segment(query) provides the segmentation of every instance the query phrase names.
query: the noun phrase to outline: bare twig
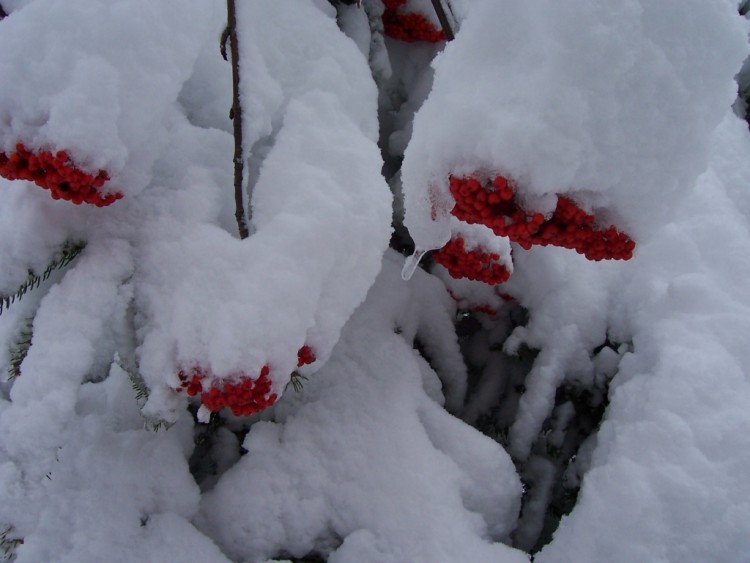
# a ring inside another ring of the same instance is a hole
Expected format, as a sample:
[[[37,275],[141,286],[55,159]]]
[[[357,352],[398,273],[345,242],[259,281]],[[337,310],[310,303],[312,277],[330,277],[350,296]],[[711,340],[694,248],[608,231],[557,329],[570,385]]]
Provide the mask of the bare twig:
[[[0,20],[1,20],[9,15],[7,14],[1,4],[0,6]]]
[[[220,52],[224,60],[228,61],[227,47],[227,43],[229,40],[230,31],[229,30],[229,26],[226,26],[221,35],[220,42]]]
[[[239,50],[235,4],[235,0],[227,0],[227,7],[228,21],[227,26],[231,55],[233,86],[233,96],[232,115],[234,139],[235,143],[233,160],[234,168],[235,215],[238,226],[239,234],[241,239],[247,238],[249,234],[247,223],[248,219],[245,213],[243,198],[243,179],[244,163],[242,131],[242,110],[240,96],[240,75]]]
[[[447,40],[449,41],[453,40],[455,36],[452,27],[442,4],[441,0],[432,0],[432,3],[442,28]]]

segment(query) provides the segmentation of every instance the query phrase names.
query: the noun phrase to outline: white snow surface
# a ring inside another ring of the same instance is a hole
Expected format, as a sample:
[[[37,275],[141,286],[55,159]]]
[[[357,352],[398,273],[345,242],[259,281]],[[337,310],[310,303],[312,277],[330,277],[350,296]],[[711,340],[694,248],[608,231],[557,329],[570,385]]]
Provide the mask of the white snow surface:
[[[533,211],[550,212],[556,201],[544,195],[564,193],[595,214],[603,224],[613,223],[638,241],[661,225],[706,166],[709,146],[707,133],[716,127],[737,94],[733,77],[747,53],[746,22],[737,16],[736,2],[725,0],[668,0],[661,2],[626,0],[613,4],[587,0],[563,2],[548,1],[476,0],[463,6],[466,13],[459,34],[434,61],[435,75],[432,91],[415,118],[413,137],[405,153],[402,175],[406,204],[406,224],[419,249],[441,248],[450,237],[448,214],[454,203],[447,184],[449,175],[509,176],[519,183],[522,202]]]
[[[32,151],[67,151],[77,166],[88,171],[106,170],[111,178],[104,190],[120,192],[127,196],[137,194],[150,182],[150,168],[168,141],[166,114],[176,100],[182,84],[190,75],[200,48],[209,38],[210,29],[203,23],[210,18],[210,3],[198,1],[100,0],[46,0],[31,2],[10,12],[11,16],[3,20],[0,36],[0,84],[14,86],[0,89],[0,151],[13,151],[19,141]]]
[[[634,351],[626,355],[613,382],[611,401],[576,508],[562,523],[552,543],[536,558],[542,562],[617,561],[745,561],[750,550],[750,489],[746,475],[750,449],[746,429],[750,423],[750,358],[747,347],[749,299],[744,281],[750,274],[750,223],[730,194],[746,192],[750,179],[746,166],[735,160],[731,167],[728,160],[741,142],[746,157],[750,139],[746,125],[730,114],[711,138],[714,154],[710,166],[677,209],[675,221],[662,227],[613,287],[611,319],[618,329],[632,332]]]
[[[248,30],[242,37],[243,97],[247,146],[255,146],[262,158],[253,192],[253,235],[241,242],[210,222],[187,224],[176,213],[166,227],[163,214],[155,214],[150,227],[160,234],[146,236],[139,278],[143,307],[148,313],[140,356],[141,371],[152,388],[165,384],[164,373],[176,373],[175,366],[203,368],[217,378],[235,377],[241,373],[255,378],[265,365],[270,366],[274,393],[280,396],[297,362],[297,350],[307,343],[322,363],[326,360],[351,312],[360,304],[379,269],[390,232],[390,193],[379,172],[382,162],[377,147],[376,90],[359,50],[336,29],[334,21],[308,2],[296,2],[294,11],[275,1],[245,3],[238,14],[239,25]],[[161,394],[154,396],[148,410],[175,412],[176,403]],[[271,146],[259,146],[272,131],[274,135]],[[175,375],[165,383],[176,385]]]
[[[437,277],[418,270],[408,283],[398,276],[404,259],[387,250],[391,202],[378,149],[377,93],[364,56],[366,33],[356,43],[337,30],[330,5],[322,0],[262,0],[241,3],[243,73],[254,234],[243,242],[234,237],[228,66],[217,53],[225,2],[62,0],[2,0],[9,17],[0,22],[0,85],[0,139],[2,150],[21,140],[36,148],[65,149],[87,166],[113,171],[127,197],[106,209],[74,207],[25,182],[0,181],[0,293],[11,293],[31,269],[40,272],[64,240],[87,240],[85,254],[0,316],[0,367],[4,370],[23,325],[33,316],[33,341],[19,378],[0,383],[0,532],[24,542],[11,548],[17,562],[260,561],[323,552],[337,563],[527,561],[526,555],[505,545],[517,522],[522,489],[508,453],[459,419],[468,382],[453,324],[456,306]],[[536,562],[742,562],[750,552],[750,351],[750,302],[746,281],[750,276],[750,132],[729,110],[747,38],[746,24],[729,0],[648,2],[455,0],[461,31],[435,62],[435,82],[415,64],[432,46],[393,67],[414,66],[409,86],[428,99],[417,115],[403,170],[407,224],[421,248],[439,248],[450,236],[448,173],[507,173],[523,183],[526,202],[547,206],[545,194],[564,192],[631,233],[639,244],[631,262],[594,264],[562,248],[514,249],[515,273],[501,288],[527,308],[530,319],[507,339],[504,350],[539,349],[510,438],[509,454],[526,460],[562,381],[596,377],[591,351],[609,338],[629,347],[611,384],[611,401],[596,439],[588,442],[581,494]],[[300,394],[290,390],[259,420],[232,421],[249,429],[240,458],[231,432],[223,433],[222,469],[203,493],[188,470],[195,430],[183,396],[174,392],[178,365],[200,365],[221,378],[271,365],[275,392],[282,392],[304,343],[318,355]],[[499,295],[464,284],[467,302],[502,307]],[[138,368],[151,392],[142,410],[125,369]],[[412,103],[399,115],[394,147],[409,140]],[[143,415],[175,424],[157,432],[143,429]],[[429,194],[443,215],[431,221]],[[429,364],[413,349],[417,342],[430,358]]]
[[[257,561],[283,550],[298,558],[315,548],[326,551],[326,544],[337,547],[328,560],[353,562],[458,561],[527,561],[523,554],[487,540],[506,538],[515,523],[521,490],[510,458],[493,442],[449,415],[426,393],[425,382],[434,387],[435,374],[412,349],[407,325],[414,317],[414,302],[436,282],[423,274],[406,286],[399,275],[404,259],[389,255],[365,305],[355,314],[330,360],[301,395],[287,395],[276,408],[277,421],[256,423],[244,441],[248,454],[222,477],[214,490],[205,495],[197,524],[235,560]],[[394,334],[394,327],[403,326],[401,335]]]

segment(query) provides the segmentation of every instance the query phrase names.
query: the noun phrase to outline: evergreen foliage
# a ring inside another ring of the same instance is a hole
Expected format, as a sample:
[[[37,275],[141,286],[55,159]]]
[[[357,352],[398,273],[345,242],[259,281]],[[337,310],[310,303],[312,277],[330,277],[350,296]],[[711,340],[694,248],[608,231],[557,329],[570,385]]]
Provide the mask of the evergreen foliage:
[[[8,376],[10,380],[21,375],[21,366],[29,351],[32,341],[33,327],[32,329],[33,319],[28,319],[22,328],[16,341],[10,352],[10,358],[8,370]]]
[[[27,292],[33,289],[38,288],[42,281],[46,281],[54,271],[62,269],[66,267],[82,253],[86,246],[85,242],[80,242],[67,241],[60,249],[42,272],[39,273],[29,270],[26,280],[13,292],[8,294],[0,294],[0,315],[18,300],[22,299]]]

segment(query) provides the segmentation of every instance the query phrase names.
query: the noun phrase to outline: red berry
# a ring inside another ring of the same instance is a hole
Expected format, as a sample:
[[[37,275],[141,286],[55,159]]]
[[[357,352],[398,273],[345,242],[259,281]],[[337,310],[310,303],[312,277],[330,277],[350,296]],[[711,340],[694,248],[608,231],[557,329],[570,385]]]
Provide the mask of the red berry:
[[[307,345],[303,345],[298,352],[298,362],[297,367],[301,367],[305,365],[314,363],[316,361],[316,357],[311,347]]]
[[[89,174],[77,168],[65,151],[58,151],[55,155],[48,151],[40,151],[33,155],[20,142],[16,147],[16,152],[10,154],[0,153],[0,175],[10,180],[24,180],[33,182],[44,189],[49,190],[52,199],[65,199],[77,205],[85,202],[99,206],[107,205],[124,196],[120,193],[104,195],[97,191],[110,179],[106,171],[100,170],[95,175]]]
[[[270,371],[268,366],[264,366],[256,380],[242,374],[234,380],[215,379],[200,368],[192,368],[189,379],[185,369],[179,369],[178,376],[181,382],[176,391],[185,391],[190,396],[200,395],[201,403],[211,411],[216,412],[227,406],[236,416],[248,416],[272,405],[278,399],[275,394],[269,395],[272,385],[269,375]],[[212,380],[209,385],[206,380]]]
[[[450,178],[449,187],[455,203],[451,213],[460,220],[470,224],[483,224],[492,229],[496,235],[508,237],[526,250],[533,245],[553,245],[576,250],[591,260],[612,259],[631,259],[635,243],[628,236],[612,227],[603,229],[596,226],[594,216],[578,207],[573,201],[566,197],[559,196],[556,209],[547,220],[541,213],[529,213],[515,200],[513,183],[504,176],[497,176],[490,182],[482,182],[476,178]]]
[[[423,41],[430,42],[435,42],[444,41],[446,37],[442,30],[436,29],[433,24],[426,19],[422,14],[412,13],[401,14],[397,11],[407,0],[385,0],[385,10],[382,17],[384,29],[384,33],[391,38],[407,42]]]
[[[493,285],[506,281],[510,277],[510,272],[499,260],[499,255],[482,251],[478,249],[467,251],[462,236],[457,236],[449,241],[445,246],[433,255],[434,261],[445,267],[452,278],[466,278],[479,281]]]

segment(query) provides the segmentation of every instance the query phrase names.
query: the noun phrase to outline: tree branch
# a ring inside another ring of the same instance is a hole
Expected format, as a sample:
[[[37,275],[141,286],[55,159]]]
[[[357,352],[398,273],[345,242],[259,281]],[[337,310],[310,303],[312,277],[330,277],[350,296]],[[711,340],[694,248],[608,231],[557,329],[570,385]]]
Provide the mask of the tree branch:
[[[7,14],[1,4],[0,6],[0,20],[1,20],[9,15]]]
[[[232,115],[234,140],[235,144],[233,161],[234,165],[234,180],[235,212],[240,238],[245,239],[250,235],[247,224],[248,218],[245,213],[242,190],[244,165],[242,119],[242,110],[240,96],[240,77],[239,50],[235,4],[235,0],[227,0],[227,7],[228,21],[227,26],[231,55],[233,86],[233,96]]]
[[[447,40],[450,41],[454,39],[455,35],[449,20],[442,4],[441,0],[432,0],[432,3],[442,28]]]

